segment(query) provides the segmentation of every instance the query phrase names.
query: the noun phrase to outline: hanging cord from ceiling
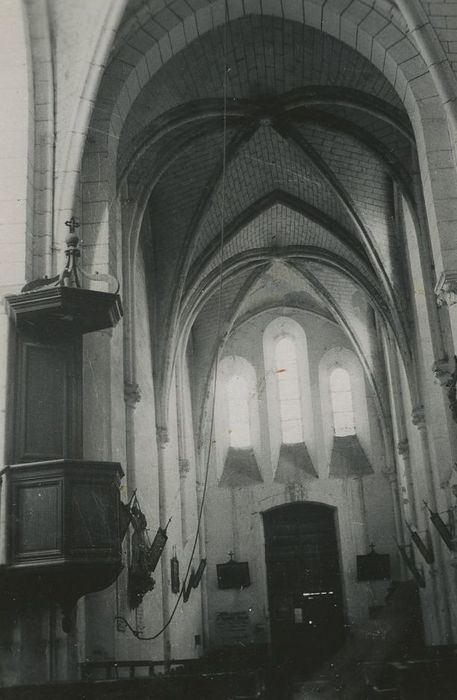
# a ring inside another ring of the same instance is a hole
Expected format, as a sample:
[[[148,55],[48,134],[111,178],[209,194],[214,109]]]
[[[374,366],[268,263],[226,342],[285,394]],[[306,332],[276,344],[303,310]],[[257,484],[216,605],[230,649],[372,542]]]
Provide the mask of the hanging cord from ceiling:
[[[228,2],[225,0],[224,11],[223,54],[224,58],[223,81],[223,120],[221,198],[219,247],[220,255],[218,281],[217,324],[216,336],[218,348],[215,359],[213,372],[214,376],[209,425],[208,440],[205,464],[201,501],[198,513],[197,524],[191,552],[182,585],[174,606],[167,621],[155,634],[148,636],[143,636],[141,632],[133,627],[126,618],[118,615],[114,619],[123,623],[139,641],[151,641],[156,639],[164,633],[171,623],[176,613],[185,592],[199,538],[207,490],[209,471],[211,459],[215,422],[215,411],[219,363],[222,344],[222,308],[224,261],[225,224],[226,174],[227,128],[227,80],[229,69],[227,61]]]

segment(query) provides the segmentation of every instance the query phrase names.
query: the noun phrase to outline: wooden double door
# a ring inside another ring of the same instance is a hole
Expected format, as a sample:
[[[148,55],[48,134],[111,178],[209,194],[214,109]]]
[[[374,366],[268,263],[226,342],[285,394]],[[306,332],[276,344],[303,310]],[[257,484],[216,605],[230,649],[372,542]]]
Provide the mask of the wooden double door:
[[[275,664],[299,673],[313,671],[340,647],[344,639],[344,618],[338,548],[335,524],[335,510],[323,504],[307,503],[293,503],[278,507],[264,513],[264,525],[269,606],[273,659]]]

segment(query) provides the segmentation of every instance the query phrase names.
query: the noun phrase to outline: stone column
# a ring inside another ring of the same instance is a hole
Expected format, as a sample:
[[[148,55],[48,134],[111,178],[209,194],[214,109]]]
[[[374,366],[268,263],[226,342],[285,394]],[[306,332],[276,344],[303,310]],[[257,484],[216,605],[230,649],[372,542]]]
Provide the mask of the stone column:
[[[436,510],[436,494],[432,471],[432,463],[429,444],[427,427],[425,417],[425,411],[423,405],[412,408],[412,424],[417,427],[420,436],[426,482],[428,503],[433,510]]]
[[[457,532],[454,532],[454,535],[452,539],[452,550],[450,554],[451,558],[451,563],[454,568],[457,567]],[[451,488],[452,493],[457,499],[457,485],[453,485]],[[456,510],[457,506],[451,506],[453,513],[453,519],[455,523],[455,518]]]
[[[166,525],[167,511],[166,484],[165,472],[167,467],[166,462],[166,454],[169,441],[168,428],[159,425],[156,429],[158,452],[158,477],[160,526]],[[167,545],[161,558],[162,602],[163,620],[163,624],[167,623],[170,615],[169,594],[169,584],[168,567],[164,562],[168,562]],[[163,646],[164,660],[169,661],[171,653],[170,626],[163,631]]]
[[[197,451],[196,464],[196,487],[197,509],[199,514],[203,507],[203,495],[206,468],[207,466],[206,462],[207,456],[201,442]],[[208,596],[207,576],[203,576],[200,584],[202,612],[203,649],[207,650],[209,643],[210,637],[209,628],[210,630],[209,619]],[[207,534],[206,530],[205,513],[203,509],[201,520],[199,535],[199,549],[201,558],[206,558],[206,540]]]
[[[437,299],[438,307],[447,306],[449,314],[454,350],[454,354],[457,354],[457,271],[443,271],[441,274],[435,287],[435,292]]]
[[[402,516],[402,511],[400,499],[398,477],[395,465],[394,467],[384,470],[383,474],[390,486],[394,517],[395,536],[397,544],[403,546],[405,543],[404,520]],[[400,557],[400,568],[402,577],[406,577],[406,567],[402,557]]]
[[[444,559],[440,538],[434,530],[431,535],[438,570],[434,567],[430,567],[430,580],[433,591],[433,602],[440,635],[443,643],[448,643],[452,639],[451,614],[449,603],[448,578],[448,562]],[[424,407],[418,406],[412,410],[412,423],[418,428],[420,437],[423,458],[424,472],[426,481],[427,499],[429,505],[432,510],[437,510],[436,494],[432,471],[432,463]]]
[[[185,482],[190,469],[190,461],[188,458],[188,441],[187,437],[188,423],[188,419],[186,413],[186,405],[185,387],[186,381],[185,364],[181,358],[176,362],[176,404],[178,450],[180,485],[181,528],[182,538],[182,546],[184,550],[188,540],[187,523],[187,498],[186,490],[188,486]]]
[[[135,489],[135,445],[134,438],[135,434],[134,423],[134,415],[135,409],[141,398],[141,392],[138,384],[130,381],[124,381],[124,395],[126,419],[126,459],[127,463],[126,467],[126,479],[128,487],[128,491],[131,492]]]
[[[407,437],[397,443],[397,449],[403,469],[405,477],[405,485],[402,489],[404,496],[402,500],[406,517],[410,521],[417,521],[417,515],[416,502],[410,457],[409,443]]]
[[[10,322],[6,310],[4,296],[9,293],[16,293],[20,290],[4,290],[0,289],[0,357],[2,361],[0,363],[0,453],[2,456],[2,461],[8,458],[8,454],[12,447],[8,444],[7,425],[7,413],[9,388],[8,373],[10,362],[9,354],[10,336]]]
[[[5,565],[7,561],[7,514],[6,516],[8,499],[6,479],[0,479],[0,566]]]
[[[397,492],[400,487],[402,496],[399,513],[403,513],[405,518],[411,521],[416,521],[417,517],[414,486],[411,468],[404,402],[404,398],[402,394],[400,370],[395,344],[392,334],[385,326],[382,333],[386,370],[389,387],[389,392],[394,435],[397,440],[397,452],[400,459],[396,459],[402,483],[398,485],[397,477]],[[402,530],[404,536],[404,519],[402,519]]]
[[[395,467],[384,470],[383,474],[389,484],[391,492],[394,516],[395,531],[397,542],[400,544],[404,544],[404,540],[403,519],[402,519],[398,479]]]
[[[135,410],[137,405],[141,399],[141,392],[139,386],[136,382],[125,380],[124,385],[125,419],[125,456],[126,462],[124,466],[125,474],[125,486],[122,487],[122,500],[127,503],[136,488],[135,471]],[[128,572],[126,567],[121,574],[116,587],[117,604],[120,615],[128,616],[129,609],[127,592],[128,584]],[[124,555],[129,563],[131,554],[131,537],[127,534],[122,544]],[[126,625],[118,619],[117,624],[117,632],[126,632]]]
[[[362,525],[362,538],[363,548],[365,553],[369,551],[370,539],[368,531],[368,522],[366,505],[364,488],[363,477],[359,476],[352,480],[355,482],[358,502],[359,502],[360,512],[360,517]]]
[[[188,459],[180,457],[179,460],[180,493],[181,511],[181,519],[182,541],[183,549],[186,545],[188,540],[187,523],[187,511],[186,488],[186,480],[190,470],[190,463]]]
[[[456,389],[457,379],[457,364],[455,360],[445,359],[437,360],[433,365],[432,370],[435,378],[434,383],[439,385],[443,388],[447,395],[446,397],[448,406],[446,410],[448,410],[453,421],[457,424],[457,393]],[[451,422],[449,422],[449,429],[448,433],[449,441],[454,459],[457,454],[457,439],[455,433],[455,428]]]
[[[9,445],[7,445],[7,428],[6,415],[8,400],[8,368],[9,320],[7,316],[3,299],[3,294],[0,298],[1,303],[0,308],[0,356],[3,360],[0,364],[0,453],[2,456],[2,467],[3,465],[3,460],[8,458]],[[7,538],[6,505],[7,501],[6,482],[0,483],[0,565],[5,564],[7,555]]]

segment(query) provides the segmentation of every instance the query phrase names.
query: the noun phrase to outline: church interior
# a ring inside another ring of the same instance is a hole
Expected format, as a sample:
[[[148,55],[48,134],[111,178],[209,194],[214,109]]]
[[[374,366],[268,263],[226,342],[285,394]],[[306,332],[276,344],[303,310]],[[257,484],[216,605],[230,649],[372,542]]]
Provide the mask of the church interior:
[[[457,0],[2,0],[0,11],[0,125],[0,346],[0,446],[0,696],[6,698],[235,700],[454,698],[457,668]]]

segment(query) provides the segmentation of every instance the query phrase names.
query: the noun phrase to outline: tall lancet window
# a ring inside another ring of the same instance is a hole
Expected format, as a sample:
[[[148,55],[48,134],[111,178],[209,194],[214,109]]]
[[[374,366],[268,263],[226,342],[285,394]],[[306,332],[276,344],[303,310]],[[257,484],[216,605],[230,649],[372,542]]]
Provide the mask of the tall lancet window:
[[[252,442],[250,424],[249,399],[249,391],[247,382],[245,378],[239,375],[232,375],[227,381],[226,387],[228,408],[229,428],[229,443],[232,448],[246,448],[252,446]]]
[[[304,442],[303,421],[300,393],[300,385],[295,342],[291,337],[286,336],[278,340],[275,347],[275,359],[279,398],[279,408],[281,432],[281,439],[283,444],[294,444]]]
[[[355,435],[356,431],[355,426],[355,416],[353,406],[353,400],[350,376],[348,371],[340,367],[331,370],[329,379],[334,431],[335,436],[340,436]]]

